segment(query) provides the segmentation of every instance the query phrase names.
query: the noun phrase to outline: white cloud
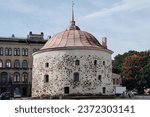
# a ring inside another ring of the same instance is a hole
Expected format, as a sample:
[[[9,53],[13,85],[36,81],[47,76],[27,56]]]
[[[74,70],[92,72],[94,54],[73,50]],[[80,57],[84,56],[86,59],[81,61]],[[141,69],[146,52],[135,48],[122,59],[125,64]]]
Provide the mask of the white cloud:
[[[118,12],[128,11],[132,12],[130,11],[134,11],[149,7],[150,7],[150,0],[122,0],[121,2],[113,4],[113,7],[111,8],[104,9],[100,11],[95,12],[84,17],[87,19],[89,18],[100,17],[108,16]]]

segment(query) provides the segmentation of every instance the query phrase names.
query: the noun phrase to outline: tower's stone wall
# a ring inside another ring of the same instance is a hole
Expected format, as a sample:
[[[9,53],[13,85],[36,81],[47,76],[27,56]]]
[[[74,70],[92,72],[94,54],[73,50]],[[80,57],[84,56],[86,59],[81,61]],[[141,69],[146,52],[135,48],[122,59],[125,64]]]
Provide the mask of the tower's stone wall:
[[[78,49],[72,50],[67,49],[69,50],[52,50],[40,52],[40,51],[34,54],[33,57],[32,86],[32,97],[39,97],[43,95],[56,96],[61,95],[65,95],[64,93],[64,89],[65,87],[69,87],[69,94],[73,94],[77,95],[82,94],[82,95],[93,94],[101,94],[110,95],[113,93],[112,82],[112,68],[111,53],[108,52],[104,50],[92,50],[88,49],[82,50]],[[79,73],[79,81],[74,81],[74,73]],[[45,75],[49,75],[49,82],[44,82]],[[76,65],[74,61],[79,60],[79,65]],[[47,68],[46,64],[50,64]],[[95,59],[98,62],[94,63]]]

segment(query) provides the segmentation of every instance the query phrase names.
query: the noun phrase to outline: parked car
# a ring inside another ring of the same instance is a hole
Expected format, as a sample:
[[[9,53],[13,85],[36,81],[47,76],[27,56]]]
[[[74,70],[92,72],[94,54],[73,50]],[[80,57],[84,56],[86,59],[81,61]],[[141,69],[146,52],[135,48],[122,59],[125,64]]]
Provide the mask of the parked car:
[[[14,93],[14,98],[21,98],[21,94],[20,93],[16,94],[18,93]]]
[[[10,92],[3,92],[2,94],[1,92],[0,99],[3,100],[10,100],[11,99],[11,95]]]

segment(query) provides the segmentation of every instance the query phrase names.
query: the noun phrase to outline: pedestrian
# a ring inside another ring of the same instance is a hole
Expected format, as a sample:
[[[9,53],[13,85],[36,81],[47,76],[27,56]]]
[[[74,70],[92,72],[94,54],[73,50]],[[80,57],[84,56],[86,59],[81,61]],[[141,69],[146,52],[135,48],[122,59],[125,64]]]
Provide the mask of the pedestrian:
[[[131,91],[128,91],[128,97],[131,99],[132,98]]]
[[[125,98],[125,91],[123,91],[122,96],[122,98]]]

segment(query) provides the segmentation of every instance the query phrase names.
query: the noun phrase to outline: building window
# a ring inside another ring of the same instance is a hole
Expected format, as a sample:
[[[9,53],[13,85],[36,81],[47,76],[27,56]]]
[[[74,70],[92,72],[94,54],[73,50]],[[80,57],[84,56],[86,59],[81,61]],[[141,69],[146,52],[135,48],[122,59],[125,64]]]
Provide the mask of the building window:
[[[11,68],[11,61],[10,60],[6,60],[6,68]]]
[[[113,81],[113,85],[117,84],[116,83],[114,78]]]
[[[106,88],[104,86],[103,88],[103,94],[107,93],[106,92]]]
[[[3,49],[4,48],[0,47],[0,56],[4,55],[3,54]]]
[[[69,94],[69,87],[64,87],[64,94]]]
[[[3,62],[4,61],[0,60],[0,68],[3,68]]]
[[[14,72],[13,79],[14,82],[19,82],[20,80],[20,75],[17,71],[15,74]]]
[[[8,51],[9,52],[7,47],[6,49],[5,47],[5,55],[8,56],[9,55]]]
[[[12,54],[12,50],[13,49],[9,48],[9,53],[10,57]]]
[[[14,56],[20,56],[20,48],[14,48]]]
[[[98,77],[99,78],[97,79],[101,81],[101,77],[103,76],[99,75]]]
[[[1,75],[1,81],[3,84],[8,82],[8,73],[4,72],[2,72]]]
[[[22,76],[24,76],[22,78],[22,82],[28,82],[28,73],[24,72]]]
[[[121,84],[120,83],[119,79],[117,79],[116,82],[117,85]]]
[[[25,50],[26,49],[22,48],[22,56],[25,56]]]
[[[49,63],[45,63],[45,67],[49,67]]]
[[[103,61],[103,65],[105,66],[105,61]]]
[[[79,73],[74,73],[74,81],[77,81],[75,82],[79,81]]]
[[[76,66],[80,65],[80,61],[78,60],[76,60],[75,63],[75,65],[78,65]]]
[[[47,83],[49,82],[49,75],[45,75],[44,78],[44,82]]]
[[[94,65],[97,65],[97,60],[94,60]]]
[[[28,48],[23,48],[22,51],[22,55],[24,56],[28,56]]]
[[[14,95],[20,95],[20,87],[15,87],[14,91]]]
[[[28,64],[27,60],[23,60],[22,64],[22,68],[27,69],[28,68]]]
[[[10,48],[5,48],[5,55],[7,56],[11,56],[12,54],[12,49]]]
[[[19,60],[15,60],[14,64],[14,68],[20,68],[20,61]]]

